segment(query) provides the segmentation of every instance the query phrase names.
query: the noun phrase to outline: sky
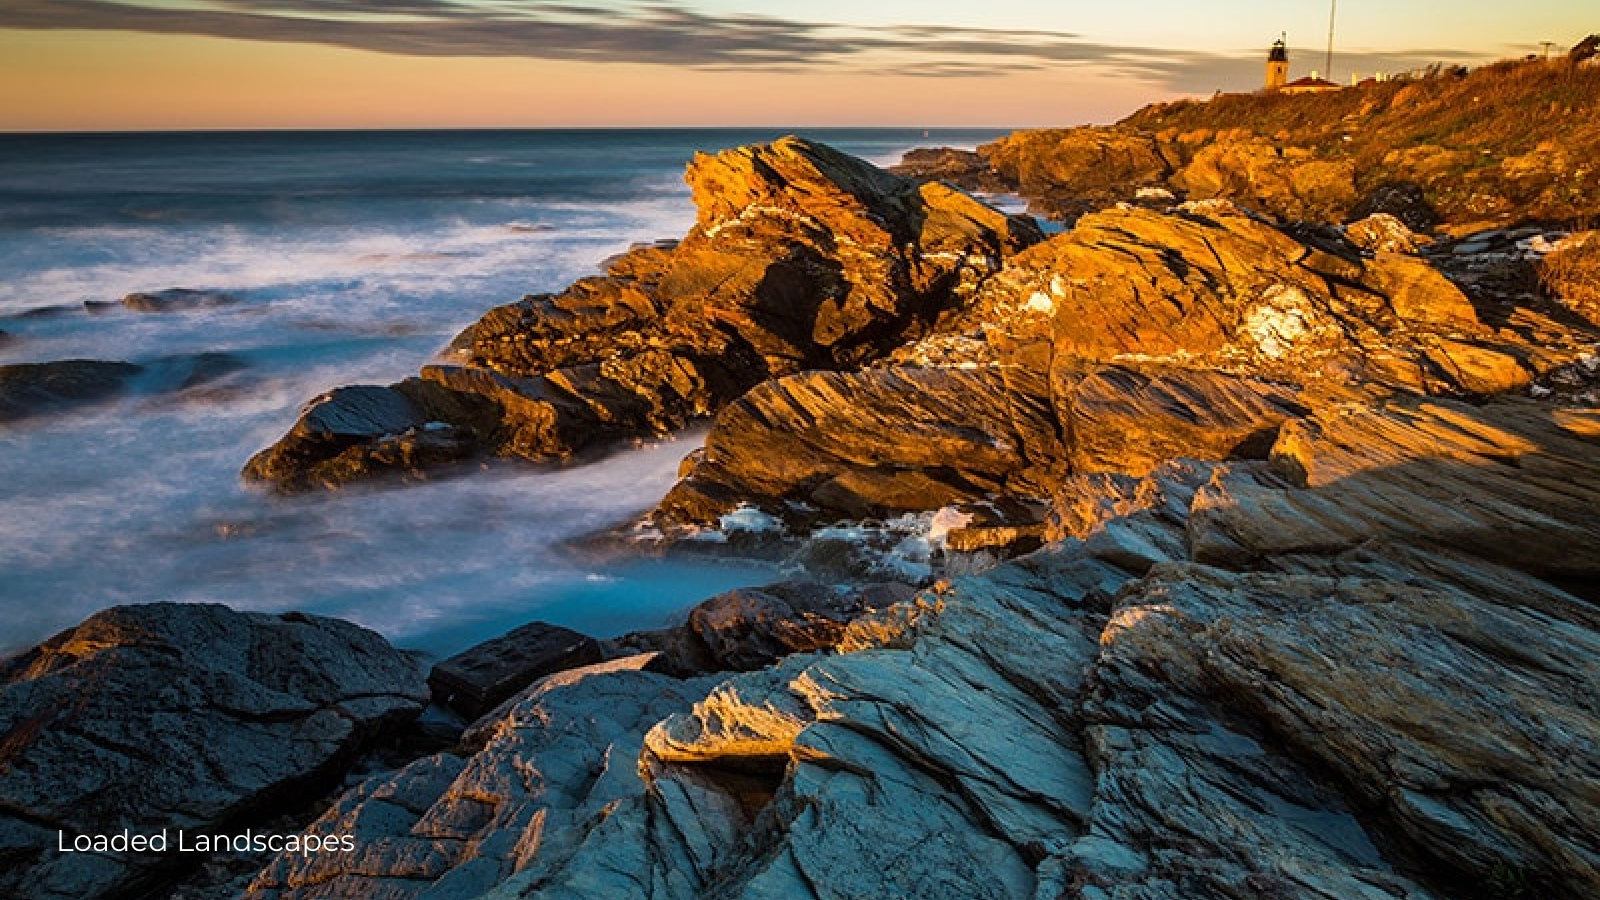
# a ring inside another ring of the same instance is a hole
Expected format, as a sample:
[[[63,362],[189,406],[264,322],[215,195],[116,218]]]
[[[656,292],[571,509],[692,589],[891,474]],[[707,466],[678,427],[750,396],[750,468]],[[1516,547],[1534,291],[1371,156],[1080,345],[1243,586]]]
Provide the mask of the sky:
[[[1291,77],[1324,72],[1330,11],[1335,13],[1334,80],[1439,62],[1474,64],[1538,51],[1547,39],[1561,52],[1598,25],[1587,4],[1564,0],[1342,0],[767,0],[10,0],[0,0],[0,131],[288,128],[711,126],[1025,127],[1110,122],[1151,101],[1252,89],[1260,84],[1266,48],[1283,32],[1291,49]]]

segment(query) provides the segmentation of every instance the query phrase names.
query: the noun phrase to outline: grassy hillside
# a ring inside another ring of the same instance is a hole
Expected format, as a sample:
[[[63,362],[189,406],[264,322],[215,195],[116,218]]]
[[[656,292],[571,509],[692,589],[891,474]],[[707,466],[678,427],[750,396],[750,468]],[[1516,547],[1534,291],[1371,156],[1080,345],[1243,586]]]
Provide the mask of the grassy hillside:
[[[1075,195],[1101,199],[1108,163],[1133,186],[1166,184],[1188,195],[1257,199],[1280,218],[1343,218],[1359,208],[1374,190],[1386,185],[1414,186],[1447,226],[1476,226],[1531,220],[1566,221],[1591,218],[1600,212],[1600,66],[1573,66],[1563,62],[1507,61],[1472,70],[1445,69],[1414,79],[1374,82],[1320,94],[1245,94],[1153,105],[1108,128],[1019,132],[983,149],[997,171],[1012,178],[1026,194],[1060,202]]]

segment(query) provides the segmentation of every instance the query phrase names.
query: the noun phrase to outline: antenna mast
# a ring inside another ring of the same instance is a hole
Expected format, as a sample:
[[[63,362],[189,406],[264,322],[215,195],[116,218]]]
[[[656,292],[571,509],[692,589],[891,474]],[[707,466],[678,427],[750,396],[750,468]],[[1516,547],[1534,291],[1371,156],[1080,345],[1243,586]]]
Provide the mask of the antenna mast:
[[[1331,0],[1327,50],[1325,63],[1326,73],[1325,77],[1332,82],[1332,61],[1334,38],[1334,29],[1337,4],[1337,0]]]

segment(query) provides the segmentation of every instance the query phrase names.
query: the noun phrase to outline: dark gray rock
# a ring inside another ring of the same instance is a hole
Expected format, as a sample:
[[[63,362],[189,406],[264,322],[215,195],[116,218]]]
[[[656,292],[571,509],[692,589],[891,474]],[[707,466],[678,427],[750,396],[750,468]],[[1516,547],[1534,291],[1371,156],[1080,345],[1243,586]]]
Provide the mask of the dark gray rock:
[[[436,700],[470,720],[485,714],[539,678],[556,672],[600,662],[602,656],[599,644],[593,639],[569,629],[541,622],[533,622],[446,659],[433,667],[428,679]]]
[[[838,644],[849,621],[860,611],[859,605],[820,585],[784,583],[761,589],[737,589],[720,594],[696,606],[688,618],[688,628],[699,638],[722,669],[749,671],[771,664],[791,653],[827,649]]]
[[[338,388],[311,400],[290,432],[273,447],[256,454],[242,470],[246,481],[264,482],[283,492],[318,486],[332,487],[384,472],[418,476],[422,468],[467,458],[479,450],[479,438],[494,427],[492,419],[499,406],[483,398],[467,395],[418,379],[409,379],[392,386],[358,385]]]
[[[428,696],[417,664],[374,633],[342,621],[291,613],[279,616],[236,612],[220,605],[153,604],[111,608],[0,665],[0,896],[47,900],[129,896],[159,888],[180,866],[196,862],[176,855],[176,831],[236,834],[317,788],[328,788],[369,737],[420,712]],[[138,836],[168,832],[168,853],[60,853],[57,835],[114,834],[126,829]]]
[[[108,398],[124,389],[133,378],[144,371],[143,367],[125,362],[75,359],[38,363],[29,363],[0,366],[0,422],[15,420],[50,411],[64,406]]]

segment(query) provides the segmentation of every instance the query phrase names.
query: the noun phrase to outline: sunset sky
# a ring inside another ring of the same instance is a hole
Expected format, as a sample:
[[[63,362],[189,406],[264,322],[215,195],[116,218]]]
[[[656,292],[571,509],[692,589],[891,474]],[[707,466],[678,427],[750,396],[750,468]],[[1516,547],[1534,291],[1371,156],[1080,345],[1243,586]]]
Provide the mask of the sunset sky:
[[[1110,121],[1151,100],[1252,88],[1259,83],[1265,49],[1280,32],[1288,32],[1293,77],[1322,69],[1329,13],[1328,0],[1092,0],[810,0],[803,4],[770,0],[557,0],[0,0],[0,130],[741,125],[1026,126]],[[1333,77],[1402,70],[1438,61],[1472,63],[1538,51],[1540,40],[1554,41],[1558,53],[1600,25],[1588,4],[1562,0],[1456,0],[1343,0],[1338,6]]]

